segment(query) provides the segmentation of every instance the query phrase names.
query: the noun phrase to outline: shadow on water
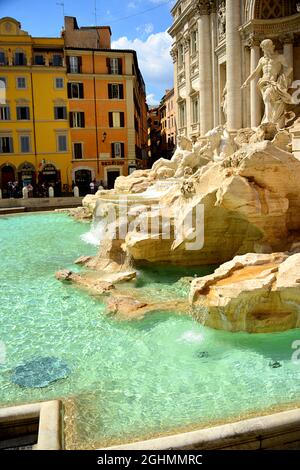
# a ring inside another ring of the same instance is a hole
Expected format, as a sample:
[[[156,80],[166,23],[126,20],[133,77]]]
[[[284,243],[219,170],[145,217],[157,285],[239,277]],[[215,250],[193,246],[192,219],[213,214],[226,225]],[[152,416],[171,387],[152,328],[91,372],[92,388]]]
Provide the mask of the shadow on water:
[[[166,284],[170,285],[176,282],[183,277],[201,277],[213,273],[217,266],[205,266],[183,267],[175,266],[159,265],[151,266],[141,266],[139,270],[139,275],[136,284],[136,288],[144,287],[145,285],[154,283],[157,284]]]

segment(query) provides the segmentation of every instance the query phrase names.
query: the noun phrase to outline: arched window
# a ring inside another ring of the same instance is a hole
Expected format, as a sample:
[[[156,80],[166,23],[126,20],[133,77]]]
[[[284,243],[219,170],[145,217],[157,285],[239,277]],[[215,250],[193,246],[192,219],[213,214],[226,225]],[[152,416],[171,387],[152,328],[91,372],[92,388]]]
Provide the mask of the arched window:
[[[297,13],[297,6],[295,0],[257,0],[255,7],[255,19],[262,19],[267,20],[276,19],[292,15]]]

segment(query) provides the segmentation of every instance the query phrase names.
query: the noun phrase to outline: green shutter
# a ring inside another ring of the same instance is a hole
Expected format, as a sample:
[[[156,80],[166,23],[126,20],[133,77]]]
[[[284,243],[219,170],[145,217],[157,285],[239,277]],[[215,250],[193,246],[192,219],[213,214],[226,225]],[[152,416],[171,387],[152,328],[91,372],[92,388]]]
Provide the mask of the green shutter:
[[[83,83],[80,83],[79,86],[79,98],[83,99],[84,97],[84,90]]]
[[[118,69],[119,75],[122,75],[122,60],[120,57],[118,60]]]
[[[78,73],[81,73],[82,71],[82,57],[78,57]]]

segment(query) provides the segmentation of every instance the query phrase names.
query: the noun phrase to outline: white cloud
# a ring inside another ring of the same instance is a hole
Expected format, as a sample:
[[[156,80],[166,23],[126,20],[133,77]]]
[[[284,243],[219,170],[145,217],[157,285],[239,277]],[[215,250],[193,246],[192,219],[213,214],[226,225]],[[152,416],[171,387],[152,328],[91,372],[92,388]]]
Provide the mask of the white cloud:
[[[141,37],[146,36],[147,36],[153,32],[154,30],[154,25],[151,23],[145,23],[147,24],[143,24],[136,27],[136,31],[140,33],[141,33]]]
[[[164,89],[172,87],[173,79],[173,66],[170,54],[170,48],[172,43],[172,39],[167,32],[160,32],[155,34],[151,34],[148,38],[144,40],[137,38],[131,40],[124,36],[112,42],[112,48],[123,49],[131,49],[136,50],[141,71],[147,87],[152,89],[152,87],[162,89],[162,94],[164,93]]]
[[[144,26],[144,32],[147,34],[151,34],[154,30],[154,25],[151,23],[146,23]]]
[[[149,106],[155,106],[159,104],[159,102],[156,98],[154,93],[149,93],[148,95],[147,93],[146,100]]]

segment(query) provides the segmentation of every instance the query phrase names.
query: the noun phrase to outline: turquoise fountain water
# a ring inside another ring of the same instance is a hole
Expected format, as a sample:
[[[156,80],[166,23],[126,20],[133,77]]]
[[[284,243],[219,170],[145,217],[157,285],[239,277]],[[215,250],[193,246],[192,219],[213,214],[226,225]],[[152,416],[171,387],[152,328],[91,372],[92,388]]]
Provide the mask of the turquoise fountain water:
[[[6,359],[0,366],[0,405],[4,405],[37,401],[61,397],[74,399],[76,406],[73,411],[76,438],[83,447],[91,447],[93,443],[119,442],[206,424],[236,418],[289,403],[293,405],[300,401],[299,365],[292,362],[292,342],[300,338],[300,330],[267,335],[233,334],[204,328],[188,317],[157,312],[140,321],[118,322],[105,316],[102,302],[75,288],[56,281],[53,274],[61,268],[80,269],[72,263],[79,255],[95,253],[96,248],[86,244],[79,238],[88,228],[61,214],[33,215],[0,218],[0,243],[1,257],[0,286],[0,340],[6,346]],[[16,367],[39,357],[54,357],[67,364],[70,371],[68,377],[55,382],[44,388],[24,388],[12,382],[13,371]],[[142,273],[136,286],[172,295],[173,283],[183,274],[192,274],[188,270],[181,272],[156,268]],[[279,362],[280,367],[270,368],[271,361]],[[209,270],[192,268],[199,275]]]

